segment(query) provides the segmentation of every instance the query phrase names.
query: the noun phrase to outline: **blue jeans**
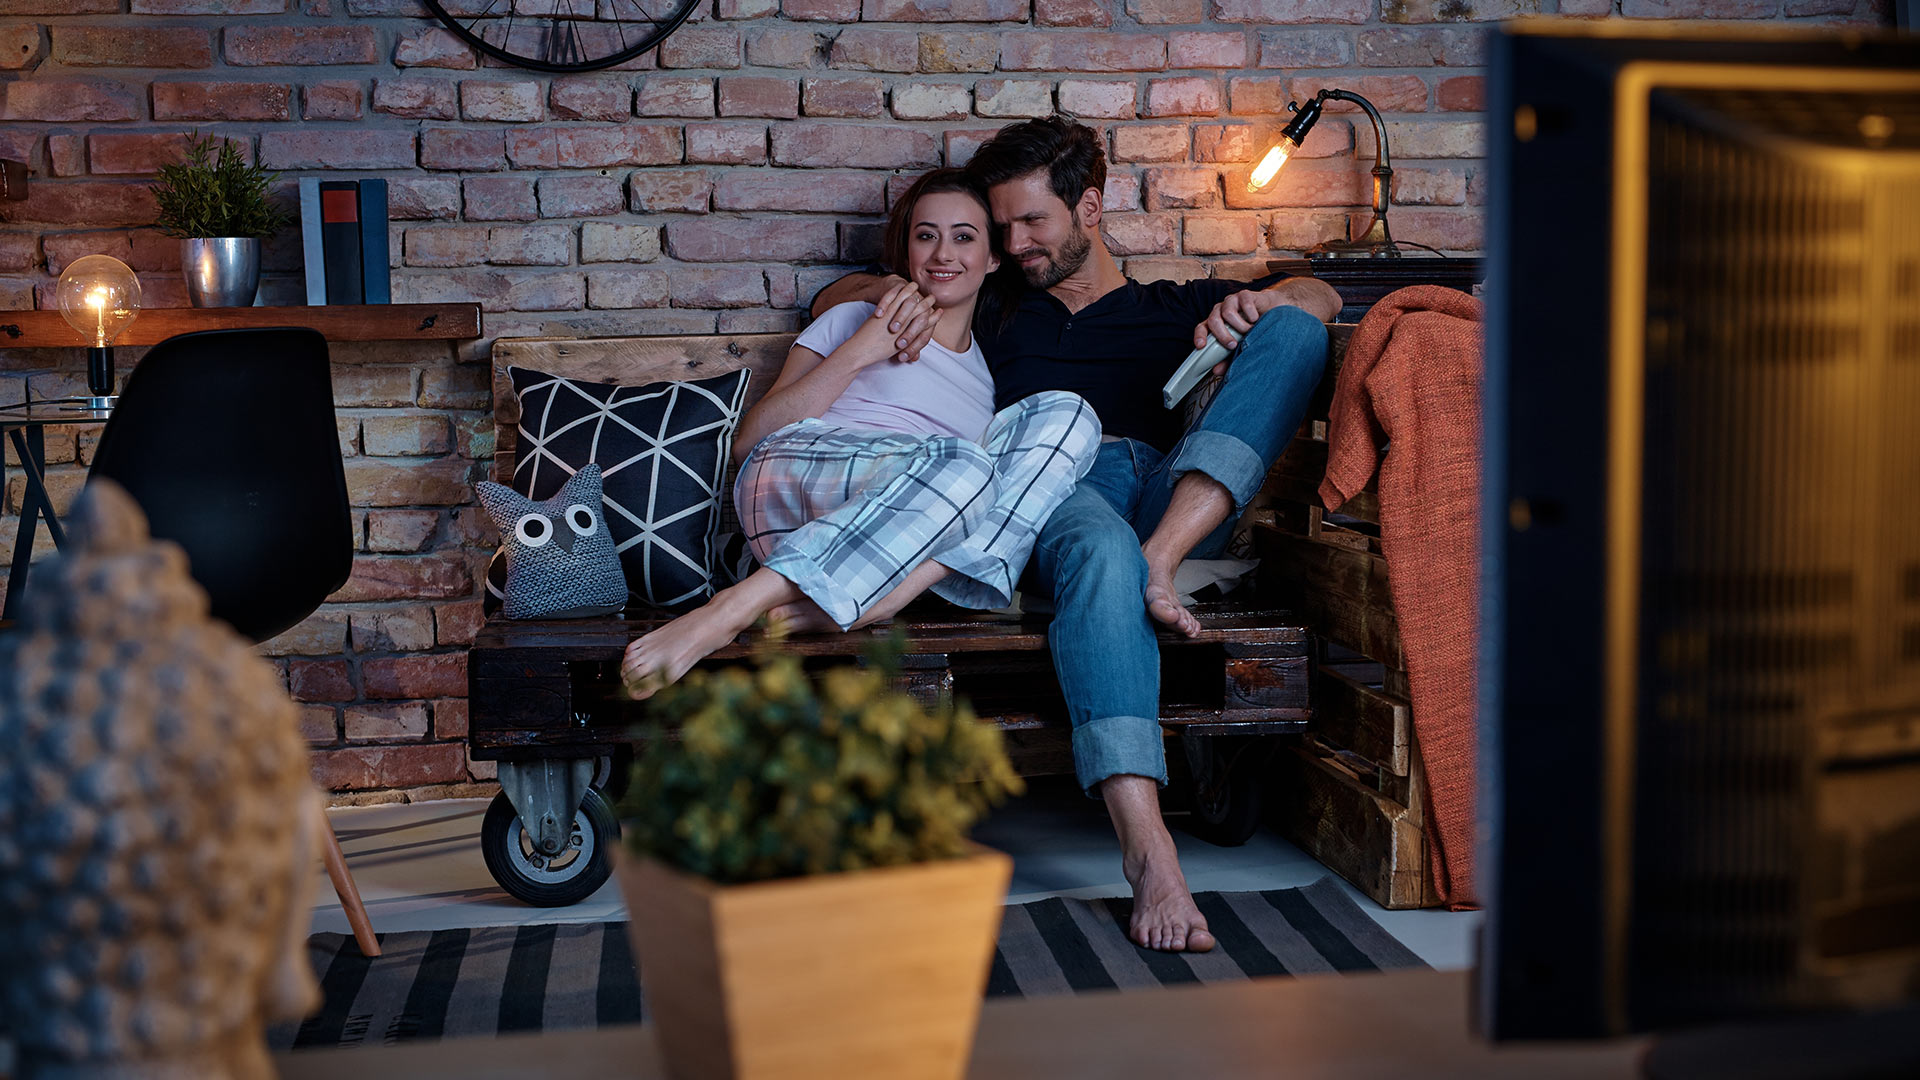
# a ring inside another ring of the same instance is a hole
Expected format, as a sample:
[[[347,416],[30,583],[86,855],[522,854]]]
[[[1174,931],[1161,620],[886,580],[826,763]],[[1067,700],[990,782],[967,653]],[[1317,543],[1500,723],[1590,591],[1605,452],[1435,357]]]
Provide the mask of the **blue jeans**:
[[[1194,558],[1216,557],[1224,548],[1238,513],[1260,488],[1270,466],[1298,428],[1325,367],[1328,338],[1324,324],[1299,308],[1281,307],[1267,312],[1246,336],[1214,401],[1168,456],[1132,438],[1103,444],[1094,466],[1042,528],[1034,550],[1029,583],[1052,598],[1056,615],[1048,631],[1051,652],[1073,725],[1072,742],[1078,780],[1089,793],[1109,775],[1136,774],[1168,782],[1159,718],[1159,650],[1143,598],[1148,573],[1141,547],[1167,510],[1177,479],[1193,470],[1214,478],[1232,495],[1236,511],[1191,552]]]

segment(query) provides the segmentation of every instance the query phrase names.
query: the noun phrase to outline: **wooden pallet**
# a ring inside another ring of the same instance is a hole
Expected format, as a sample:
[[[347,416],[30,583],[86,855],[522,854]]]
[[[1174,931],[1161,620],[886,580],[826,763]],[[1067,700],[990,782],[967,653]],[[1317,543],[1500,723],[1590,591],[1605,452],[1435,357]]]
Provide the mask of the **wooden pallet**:
[[[602,756],[633,741],[627,732],[645,706],[625,699],[619,687],[618,664],[628,642],[665,621],[658,619],[492,620],[482,627],[469,653],[470,708],[469,747],[477,760]],[[986,614],[940,612],[897,620],[909,638],[900,681],[904,689],[926,697],[965,696],[981,719],[1004,730],[1015,767],[1026,776],[1072,772],[1071,728],[1047,651],[1044,621]],[[1289,613],[1217,604],[1195,608],[1204,628],[1196,639],[1160,634],[1163,675],[1161,721],[1166,734],[1216,735],[1289,734],[1304,731],[1309,716],[1308,633]],[[889,627],[844,634],[798,634],[787,639],[782,648],[823,663],[847,662]],[[757,634],[748,634],[708,658],[706,666],[723,666],[752,654]]]
[[[1274,778],[1276,808],[1271,815],[1281,833],[1388,909],[1429,907],[1440,902],[1431,878],[1425,829],[1425,780],[1413,727],[1405,659],[1380,547],[1378,496],[1372,484],[1332,515],[1317,496],[1328,458],[1323,423],[1314,420],[1286,449],[1263,490],[1254,546],[1262,561],[1262,600],[1297,611],[1316,637],[1308,661],[1314,712],[1311,735],[1279,756]]]

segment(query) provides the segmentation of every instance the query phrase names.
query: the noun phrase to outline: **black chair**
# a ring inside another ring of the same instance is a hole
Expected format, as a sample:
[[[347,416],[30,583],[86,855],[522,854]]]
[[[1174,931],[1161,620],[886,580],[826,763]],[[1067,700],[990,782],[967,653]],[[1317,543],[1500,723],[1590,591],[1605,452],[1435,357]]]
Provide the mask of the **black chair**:
[[[317,330],[290,328],[209,330],[178,335],[155,345],[135,367],[103,432],[88,475],[118,482],[145,512],[153,536],[178,543],[187,554],[191,576],[210,594],[211,614],[257,644],[302,622],[350,578],[355,544],[334,411],[328,343]],[[363,955],[381,952],[331,826],[322,835],[322,855]]]
[[[355,546],[334,411],[328,346],[322,334],[303,327],[202,331],[174,336],[153,347],[132,371],[99,443],[89,476],[110,478],[125,488],[148,516],[153,536],[174,541],[186,549],[192,575],[209,593],[213,614],[253,642],[265,641],[301,622],[349,579]]]

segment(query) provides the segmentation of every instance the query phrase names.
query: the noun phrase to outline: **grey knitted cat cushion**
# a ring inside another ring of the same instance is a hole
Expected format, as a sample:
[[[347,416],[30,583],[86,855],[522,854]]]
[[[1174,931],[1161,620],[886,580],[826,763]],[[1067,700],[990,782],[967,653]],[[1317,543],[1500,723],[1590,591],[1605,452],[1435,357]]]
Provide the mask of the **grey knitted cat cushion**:
[[[503,614],[512,619],[585,617],[620,612],[628,597],[627,583],[604,515],[600,467],[589,463],[576,471],[552,498],[536,502],[506,486],[488,480],[477,484],[478,499],[501,534],[506,567]]]

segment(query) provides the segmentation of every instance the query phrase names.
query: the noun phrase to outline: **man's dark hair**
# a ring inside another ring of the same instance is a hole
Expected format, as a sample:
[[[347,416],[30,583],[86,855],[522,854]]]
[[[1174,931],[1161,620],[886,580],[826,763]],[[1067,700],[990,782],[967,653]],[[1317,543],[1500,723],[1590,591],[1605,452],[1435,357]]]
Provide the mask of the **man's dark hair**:
[[[1091,128],[1060,116],[1031,120],[1003,128],[976,152],[965,168],[984,188],[1019,179],[1042,169],[1047,169],[1050,189],[1070,208],[1076,206],[1085,190],[1104,191],[1106,164],[1099,134]]]

